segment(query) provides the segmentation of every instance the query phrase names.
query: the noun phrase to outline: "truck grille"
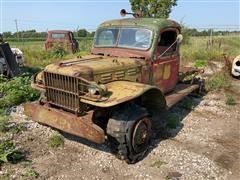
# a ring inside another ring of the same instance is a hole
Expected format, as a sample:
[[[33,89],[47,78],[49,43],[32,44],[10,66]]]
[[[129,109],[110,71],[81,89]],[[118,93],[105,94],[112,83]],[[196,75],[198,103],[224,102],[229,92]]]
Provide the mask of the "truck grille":
[[[47,101],[51,104],[74,112],[80,112],[80,97],[84,95],[88,92],[88,89],[89,83],[80,78],[51,73],[47,72],[44,72],[44,76],[46,92]]]

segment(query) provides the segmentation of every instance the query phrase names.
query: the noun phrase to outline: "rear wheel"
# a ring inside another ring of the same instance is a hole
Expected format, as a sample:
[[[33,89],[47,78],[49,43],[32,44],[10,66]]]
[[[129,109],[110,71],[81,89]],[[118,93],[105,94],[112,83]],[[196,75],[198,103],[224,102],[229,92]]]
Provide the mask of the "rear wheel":
[[[110,145],[114,153],[116,153],[120,159],[124,159],[129,163],[134,163],[142,159],[148,149],[150,141],[151,135],[151,121],[146,110],[146,109],[134,104],[130,104],[132,105],[127,105],[118,109],[113,112],[111,117],[107,125],[107,132]]]

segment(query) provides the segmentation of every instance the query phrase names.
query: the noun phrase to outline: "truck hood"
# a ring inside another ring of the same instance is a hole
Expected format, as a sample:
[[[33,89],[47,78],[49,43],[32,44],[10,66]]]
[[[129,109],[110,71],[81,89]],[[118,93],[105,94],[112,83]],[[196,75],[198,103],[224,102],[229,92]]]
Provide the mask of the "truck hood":
[[[125,80],[136,81],[141,71],[141,67],[145,64],[143,60],[131,58],[126,58],[110,57],[90,55],[91,56],[86,56],[82,58],[73,59],[65,61],[58,62],[58,63],[48,65],[45,69],[45,71],[52,73],[76,77],[81,77],[99,83],[105,83],[110,82],[116,80]]]

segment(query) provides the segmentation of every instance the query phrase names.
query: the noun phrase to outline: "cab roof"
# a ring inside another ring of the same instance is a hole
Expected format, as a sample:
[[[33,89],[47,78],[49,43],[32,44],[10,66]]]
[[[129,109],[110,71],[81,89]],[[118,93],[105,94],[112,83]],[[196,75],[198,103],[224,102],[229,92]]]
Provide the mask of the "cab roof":
[[[65,33],[63,34],[67,33],[70,33],[72,31],[66,30],[49,30],[48,32],[49,34],[56,33]]]
[[[123,26],[127,26],[131,27],[134,26],[146,27],[152,30],[158,31],[162,29],[169,28],[169,27],[178,28],[180,31],[180,25],[176,22],[171,20],[160,18],[122,18],[124,19],[119,19],[107,21],[103,22],[99,27],[108,27],[117,26],[115,27]]]

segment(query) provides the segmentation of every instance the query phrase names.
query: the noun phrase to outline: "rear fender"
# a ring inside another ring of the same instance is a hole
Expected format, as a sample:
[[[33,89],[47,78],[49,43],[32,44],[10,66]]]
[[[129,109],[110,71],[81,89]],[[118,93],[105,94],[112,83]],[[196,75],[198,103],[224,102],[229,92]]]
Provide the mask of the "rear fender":
[[[115,81],[104,85],[107,87],[108,91],[107,100],[105,101],[99,102],[95,102],[84,99],[81,99],[81,102],[95,106],[100,107],[111,107],[131,100],[136,99],[140,100],[140,103],[144,106],[148,108],[151,108],[162,109],[166,107],[166,101],[164,96],[160,89],[156,87],[150,85],[138,83],[137,82],[121,81]]]

